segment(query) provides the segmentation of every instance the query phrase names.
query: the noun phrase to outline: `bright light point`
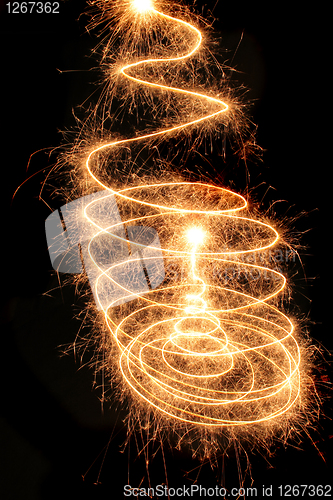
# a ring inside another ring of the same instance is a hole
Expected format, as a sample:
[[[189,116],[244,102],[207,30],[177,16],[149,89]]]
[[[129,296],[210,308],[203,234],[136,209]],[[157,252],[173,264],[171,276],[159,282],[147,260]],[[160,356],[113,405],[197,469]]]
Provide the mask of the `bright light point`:
[[[202,229],[197,227],[192,227],[187,233],[187,237],[188,241],[194,245],[196,245],[202,243],[204,239],[204,233]]]
[[[132,4],[134,9],[141,13],[143,13],[153,9],[153,4],[151,0],[133,0],[133,2]]]

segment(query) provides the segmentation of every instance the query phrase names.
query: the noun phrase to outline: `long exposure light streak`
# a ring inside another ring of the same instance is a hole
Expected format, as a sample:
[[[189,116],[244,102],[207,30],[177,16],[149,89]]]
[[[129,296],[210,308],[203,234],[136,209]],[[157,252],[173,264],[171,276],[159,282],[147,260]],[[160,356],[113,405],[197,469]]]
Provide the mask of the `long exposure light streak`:
[[[105,191],[105,196],[94,199],[84,207],[84,216],[95,232],[88,245],[87,254],[98,275],[94,283],[94,294],[99,309],[103,311],[110,338],[118,347],[118,360],[107,356],[109,370],[119,370],[125,389],[142,405],[171,420],[172,425],[179,423],[208,428],[247,426],[267,423],[287,413],[299,399],[301,351],[296,339],[294,323],[279,309],[278,304],[288,281],[280,272],[270,269],[266,251],[281,243],[278,231],[268,221],[255,219],[251,216],[246,198],[227,189],[202,182],[173,181],[145,183],[114,190],[101,174],[100,161],[104,154],[151,143],[156,139],[167,139],[180,132],[184,133],[204,123],[214,124],[228,116],[231,105],[216,97],[142,76],[147,68],[156,67],[163,73],[166,65],[182,65],[200,50],[203,40],[200,30],[188,22],[159,11],[151,0],[133,0],[126,3],[127,15],[137,18],[141,16],[153,31],[161,20],[188,33],[189,42],[188,49],[165,57],[150,57],[122,64],[118,71],[124,82],[155,94],[162,99],[165,93],[205,103],[206,112],[188,113],[188,120],[147,133],[128,138],[108,141],[90,148],[84,162],[86,171],[94,186]],[[115,201],[121,215],[121,221],[109,223],[107,218],[101,219],[102,205],[109,198]],[[146,289],[137,285],[147,278]],[[113,294],[105,294],[106,289],[115,290]]]
[[[194,33],[197,39],[192,50],[180,56],[169,58],[163,58],[147,59],[126,65],[121,68],[120,73],[128,79],[138,84],[144,85],[159,90],[174,92],[197,98],[206,100],[211,104],[215,104],[219,107],[218,111],[209,114],[167,129],[137,137],[124,140],[114,141],[100,146],[92,150],[88,156],[86,162],[86,167],[90,175],[103,189],[108,189],[92,172],[90,164],[93,156],[97,153],[105,149],[114,148],[119,146],[124,147],[132,142],[143,141],[155,138],[159,136],[176,132],[187,127],[193,126],[224,113],[228,110],[228,104],[216,98],[200,93],[151,82],[134,77],[129,74],[130,70],[149,64],[168,63],[177,63],[188,59],[198,51],[202,42],[202,36],[200,31],[190,24],[182,20],[174,18],[156,10],[152,6],[148,11],[164,19],[169,20],[184,26]]]

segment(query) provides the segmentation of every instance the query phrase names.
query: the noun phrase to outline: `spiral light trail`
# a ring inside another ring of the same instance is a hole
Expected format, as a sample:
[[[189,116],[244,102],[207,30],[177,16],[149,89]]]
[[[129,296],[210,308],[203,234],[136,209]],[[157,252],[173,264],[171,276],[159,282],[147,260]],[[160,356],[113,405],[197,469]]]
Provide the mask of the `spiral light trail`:
[[[193,117],[187,122],[128,139],[112,141],[91,149],[84,164],[90,176],[106,193],[104,198],[92,201],[84,209],[85,218],[96,228],[96,234],[89,244],[89,257],[98,271],[94,293],[104,314],[111,338],[117,343],[119,350],[118,366],[126,386],[143,403],[174,420],[207,427],[242,426],[267,422],[287,412],[300,396],[300,349],[294,336],[293,322],[277,308],[277,299],[287,285],[283,274],[269,268],[266,251],[279,243],[279,234],[270,224],[250,218],[245,198],[227,189],[203,183],[169,182],[142,185],[118,190],[110,189],[95,171],[101,153],[164,137],[228,113],[228,104],[208,95],[142,79],[138,75],[148,64],[181,64],[199,50],[202,40],[201,32],[189,23],[158,11],[150,0],[132,0],[133,15],[151,16],[153,24],[162,19],[186,29],[193,40],[192,50],[167,58],[150,58],[126,64],[119,70],[122,77],[153,92],[163,91],[205,101],[210,108],[209,114]],[[98,218],[98,204],[109,196],[115,198],[123,222],[107,225]],[[165,274],[162,284],[153,287],[154,275],[150,274],[149,291],[138,291],[136,284],[143,266]],[[99,263],[100,241],[107,241],[109,247],[117,248],[124,257],[103,266]],[[107,304],[102,298],[104,287],[117,288],[118,294]],[[139,236],[133,237],[134,228],[139,228]],[[245,256],[251,257],[252,263],[246,261]]]

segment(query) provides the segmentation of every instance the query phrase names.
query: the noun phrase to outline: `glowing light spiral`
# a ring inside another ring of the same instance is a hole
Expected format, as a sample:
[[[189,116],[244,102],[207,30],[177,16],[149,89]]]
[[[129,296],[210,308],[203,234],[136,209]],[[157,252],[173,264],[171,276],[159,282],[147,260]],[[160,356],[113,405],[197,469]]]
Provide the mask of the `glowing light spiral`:
[[[290,320],[273,305],[268,303],[282,291],[286,282],[282,274],[265,267],[241,261],[244,254],[263,253],[278,241],[277,231],[267,224],[236,214],[247,206],[245,199],[225,189],[198,183],[172,183],[163,185],[129,188],[114,194],[119,205],[131,206],[130,217],[124,221],[126,227],[148,227],[158,232],[161,247],[129,239],[132,252],[131,263],[142,261],[141,252],[145,251],[144,260],[156,262],[156,251],[161,250],[163,264],[168,271],[161,286],[144,294],[137,293],[134,288],[122,286],[119,278],[129,271],[128,260],[121,261],[103,270],[96,285],[96,296],[99,292],[99,281],[107,280],[121,289],[123,294],[105,307],[105,317],[111,333],[121,350],[119,365],[123,376],[129,385],[142,399],[171,417],[192,423],[212,426],[249,424],[264,421],[279,416],[291,407],[299,395],[299,349],[293,334],[293,326]],[[236,269],[238,274],[232,285],[223,286],[216,274],[217,267],[221,271]],[[110,240],[122,240],[124,245],[128,242],[117,235],[118,224],[107,229]],[[168,199],[168,205],[161,206],[155,201]],[[119,304],[130,297],[136,300]],[[250,271],[251,279],[243,280]],[[154,197],[155,203],[148,202],[150,197]],[[134,274],[131,279],[134,285],[136,278]],[[91,242],[91,257],[94,258]]]
[[[107,150],[114,150],[170,134],[218,117],[228,112],[228,104],[211,96],[143,79],[140,75],[146,66],[163,63],[180,64],[199,50],[202,40],[201,32],[189,23],[158,11],[150,1],[134,0],[131,5],[138,15],[150,15],[153,23],[162,19],[187,29],[193,38],[193,47],[185,53],[166,58],[150,58],[123,65],[119,72],[127,80],[152,90],[185,95],[189,98],[203,101],[210,107],[209,112],[168,128],[128,139],[112,141],[92,149],[85,160],[86,169],[93,180],[116,200],[122,222],[106,226],[96,216],[99,199],[85,206],[85,216],[96,228],[96,235],[89,244],[89,255],[99,274],[95,287],[95,294],[103,311],[111,336],[119,347],[119,369],[128,388],[149,406],[176,420],[202,426],[235,426],[266,422],[288,411],[300,395],[300,349],[293,335],[293,323],[276,307],[276,299],[286,286],[286,280],[281,273],[267,267],[266,251],[278,243],[279,235],[269,223],[250,218],[245,198],[226,189],[202,183],[176,182],[136,186],[118,190],[111,189],[96,172],[100,154]],[[138,292],[135,284],[138,278],[135,264],[155,266],[156,275],[163,266],[165,275],[162,283],[155,289],[150,281],[150,291]],[[131,256],[103,266],[98,262],[96,249],[102,236],[111,248],[127,249]],[[116,299],[106,304],[102,301],[102,290],[108,286],[121,290]],[[150,228],[151,233],[143,231],[141,239],[130,237],[132,227]],[[131,273],[131,285],[124,286],[123,276]],[[244,255],[252,256],[253,263],[244,262]],[[231,275],[236,276],[232,281],[220,279]],[[257,256],[264,265],[258,265]]]

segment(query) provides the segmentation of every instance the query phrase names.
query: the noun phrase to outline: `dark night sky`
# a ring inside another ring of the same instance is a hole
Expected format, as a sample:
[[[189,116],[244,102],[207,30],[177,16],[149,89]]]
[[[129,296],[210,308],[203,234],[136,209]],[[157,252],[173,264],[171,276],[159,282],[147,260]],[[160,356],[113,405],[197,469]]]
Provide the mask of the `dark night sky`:
[[[47,166],[49,149],[61,143],[60,129],[73,127],[72,109],[85,100],[94,88],[94,73],[87,70],[96,64],[87,57],[96,40],[84,32],[84,20],[77,22],[86,2],[75,0],[60,2],[60,15],[8,14],[4,2],[0,6],[2,143],[3,229],[4,233],[2,267],[4,282],[2,289],[2,381],[0,499],[49,500],[61,498],[122,498],[122,488],[127,482],[127,454],[118,452],[125,436],[122,412],[108,409],[102,414],[97,391],[91,390],[93,373],[86,368],[79,370],[72,356],[60,357],[58,346],[72,342],[80,323],[72,317],[80,303],[72,289],[55,290],[50,296],[42,295],[58,285],[51,273],[44,233],[44,221],[50,210],[37,198],[44,174],[37,175],[20,189],[14,202],[9,202],[17,186],[27,178],[26,168],[30,155],[36,151],[29,168],[31,174]],[[233,63],[239,71],[238,79],[250,88],[249,97],[256,100],[252,110],[252,119],[258,126],[258,142],[264,149],[264,163],[250,164],[250,189],[266,184],[254,190],[259,198],[272,185],[263,202],[264,209],[277,199],[276,212],[280,217],[308,213],[294,222],[295,230],[305,232],[302,241],[307,247],[302,256],[308,280],[296,276],[296,298],[303,314],[310,317],[310,334],[328,349],[332,349],[332,340],[324,321],[325,299],[325,251],[328,239],[324,232],[328,204],[324,195],[328,181],[328,163],[323,160],[321,140],[317,132],[320,120],[313,104],[320,91],[318,78],[313,77],[319,50],[319,28],[313,29],[313,12],[282,9],[282,4],[265,3],[264,10],[255,4],[230,2],[224,6],[221,0],[216,9],[216,29],[222,33],[222,45],[233,54],[243,31],[244,35]],[[274,484],[329,484],[332,468],[332,427],[328,420],[322,419],[320,432],[312,434],[327,461],[322,461],[313,445],[306,440],[302,449],[278,447],[270,465],[258,455],[251,458],[255,486]],[[187,484],[182,472],[197,466],[185,453],[166,454],[170,486]],[[143,462],[131,464],[131,484],[137,486],[144,473]],[[203,468],[199,483],[210,487],[217,484],[213,473],[208,466]],[[153,484],[160,484],[164,479],[158,459],[152,464]],[[236,467],[232,463],[226,467],[229,487],[237,486]],[[245,175],[239,171],[234,178],[244,187]],[[114,432],[103,464],[103,452]],[[332,407],[328,402],[324,408],[328,415]],[[79,71],[60,73],[58,69]],[[81,478],[91,466],[84,482]],[[93,485],[99,478],[101,485]]]

